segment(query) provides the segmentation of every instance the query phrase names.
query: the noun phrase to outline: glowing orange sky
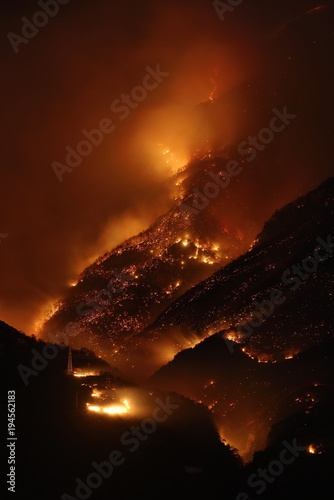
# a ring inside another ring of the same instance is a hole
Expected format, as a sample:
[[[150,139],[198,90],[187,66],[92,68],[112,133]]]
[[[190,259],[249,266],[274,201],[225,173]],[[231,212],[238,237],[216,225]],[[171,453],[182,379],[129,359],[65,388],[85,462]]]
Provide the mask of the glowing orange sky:
[[[165,181],[203,140],[203,124],[197,106],[211,95],[216,77],[217,94],[222,95],[247,79],[253,79],[263,71],[267,35],[286,15],[289,20],[301,12],[298,1],[293,9],[284,1],[276,20],[269,10],[252,2],[236,11],[234,19],[221,23],[209,1],[164,2],[151,0],[138,4],[134,2],[116,5],[103,1],[92,7],[91,2],[71,3],[15,56],[4,34],[1,52],[6,68],[2,82],[2,109],[1,134],[3,141],[1,176],[2,193],[0,231],[10,235],[1,246],[0,318],[30,334],[45,305],[62,296],[71,279],[96,257],[131,235],[144,229],[173,203]],[[93,129],[103,117],[110,117],[111,102],[143,81],[146,65],[158,65],[171,75],[123,123],[118,122],[115,131],[60,184],[51,168],[51,162],[64,159],[66,145],[75,146],[81,139],[81,129]],[[248,200],[259,227],[275,209],[328,175],[326,168],[313,170],[299,162],[288,178],[285,170],[263,177],[260,171],[247,173],[241,186],[232,188],[230,195]],[[243,108],[231,96],[229,108],[215,122],[227,143],[236,140],[242,131]],[[19,31],[20,17],[34,14],[34,6],[23,3],[8,7],[1,23],[2,32]],[[272,197],[268,195],[265,210],[253,188],[259,184],[267,185],[273,180]],[[222,222],[237,226],[245,215],[235,212],[233,203],[222,217]],[[173,152],[167,164],[165,150]],[[323,147],[320,154],[327,156]]]

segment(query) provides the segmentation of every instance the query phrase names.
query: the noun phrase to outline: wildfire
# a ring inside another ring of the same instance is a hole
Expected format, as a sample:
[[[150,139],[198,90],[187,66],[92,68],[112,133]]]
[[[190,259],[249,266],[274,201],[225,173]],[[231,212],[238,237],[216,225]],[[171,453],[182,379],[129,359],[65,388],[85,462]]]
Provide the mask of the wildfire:
[[[95,406],[87,404],[88,410],[94,412],[99,412],[101,411],[101,407],[99,406]]]
[[[242,342],[244,337],[243,334],[236,331],[232,331],[224,335],[224,337],[228,340],[238,343],[240,343]],[[244,351],[244,348],[243,349]]]
[[[257,361],[260,363],[267,363],[271,362],[272,358],[270,355],[260,355],[262,356],[258,356]]]
[[[75,372],[73,373],[74,377],[81,378],[92,376],[96,376],[98,374],[95,372]]]
[[[131,408],[129,403],[128,400],[124,400],[123,399],[122,404],[115,404],[107,406],[89,405],[91,404],[87,403],[87,407],[88,411],[110,415],[120,415],[128,413]]]
[[[286,353],[285,358],[286,360],[291,359],[292,359],[298,354],[300,353],[297,351],[292,351],[294,352],[290,352]]]
[[[185,157],[185,155],[179,155],[173,152],[170,147],[165,147],[161,144],[157,144],[160,149],[160,151],[162,147],[162,155],[163,155],[166,166],[170,167],[172,168],[172,172],[175,173],[179,172],[188,162],[188,158]]]
[[[197,239],[192,240],[190,236],[187,234],[180,237],[178,237],[175,241],[176,244],[180,244],[184,247],[189,247],[190,243],[195,252],[190,255],[186,255],[188,259],[199,259],[202,263],[212,265],[220,261],[220,246],[216,243],[202,243]],[[184,266],[184,260],[180,263]]]
[[[194,348],[197,345],[201,342],[201,339],[195,338],[197,339],[191,339],[193,340],[189,339],[186,343],[186,347]]]
[[[202,260],[202,262],[210,265],[214,264],[214,261],[208,257],[203,257]]]
[[[38,319],[35,321],[34,326],[34,332],[38,335],[42,328],[45,322],[47,321],[59,310],[60,306],[59,302],[55,300],[52,300],[44,307]]]
[[[256,238],[255,241],[254,239],[250,246],[249,250],[252,250],[254,248],[258,241]]]
[[[100,398],[102,394],[102,392],[95,389],[94,389],[91,395],[91,396],[96,398]]]
[[[243,352],[252,359],[257,361],[258,363],[262,363],[266,364],[271,363],[275,363],[277,362],[271,354],[259,354],[245,347],[244,347],[240,350]]]

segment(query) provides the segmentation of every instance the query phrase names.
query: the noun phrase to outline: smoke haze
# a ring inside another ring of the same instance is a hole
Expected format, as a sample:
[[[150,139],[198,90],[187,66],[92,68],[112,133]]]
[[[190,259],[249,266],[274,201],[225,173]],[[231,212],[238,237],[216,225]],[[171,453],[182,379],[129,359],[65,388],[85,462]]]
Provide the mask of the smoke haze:
[[[1,24],[1,53],[3,61],[1,134],[2,138],[0,233],[9,234],[0,246],[1,281],[0,286],[0,318],[27,333],[34,333],[34,325],[44,312],[44,308],[63,295],[71,280],[97,257],[129,237],[143,230],[172,205],[174,196],[167,179],[195,154],[206,152],[214,145],[231,146],[249,133],[267,125],[262,116],[270,117],[273,107],[289,103],[280,100],[289,84],[283,72],[301,74],[306,84],[301,89],[298,80],[290,94],[300,95],[299,108],[290,110],[301,115],[300,126],[280,141],[280,169],[265,172],[262,165],[246,173],[242,183],[231,190],[231,197],[236,196],[224,215],[232,225],[241,224],[244,214],[235,210],[236,199],[243,199],[258,228],[273,211],[330,175],[330,136],[326,123],[332,119],[328,114],[332,97],[324,100],[331,87],[332,75],[312,89],[306,83],[310,57],[313,61],[319,55],[309,47],[292,46],[291,57],[304,54],[291,70],[285,46],[281,53],[274,44],[299,16],[316,6],[316,2],[280,2],[276,9],[268,7],[266,2],[245,1],[221,22],[210,1],[153,1],[116,3],[100,0],[93,4],[87,1],[72,0],[69,4],[60,6],[59,13],[15,54],[7,37],[8,32],[21,33],[22,15],[30,19],[40,7],[34,2],[4,2]],[[112,120],[116,128],[70,173],[65,173],[60,184],[51,165],[55,161],[65,164],[66,146],[75,148],[83,138],[82,129],[94,130],[104,117]],[[148,66],[154,69],[158,66],[169,75],[123,120],[109,108],[113,102],[143,82]],[[264,74],[269,75],[262,109],[258,108],[259,102],[240,103],[235,88]],[[206,123],[203,103],[222,96],[220,114]],[[320,35],[314,27],[318,50],[333,43],[332,34],[326,30]],[[321,56],[332,61],[332,47]],[[268,41],[273,45],[274,60],[268,54]],[[309,143],[313,144],[303,151],[300,144]],[[259,200],[259,184],[264,197]]]

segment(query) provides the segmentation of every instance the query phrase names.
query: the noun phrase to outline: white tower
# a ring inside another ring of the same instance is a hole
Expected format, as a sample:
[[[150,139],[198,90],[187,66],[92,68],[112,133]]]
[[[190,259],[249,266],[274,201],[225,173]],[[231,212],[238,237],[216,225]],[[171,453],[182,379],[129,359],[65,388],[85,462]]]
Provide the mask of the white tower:
[[[68,357],[67,374],[69,375],[73,375],[73,371],[72,356],[72,351],[70,346],[69,348],[68,353]]]

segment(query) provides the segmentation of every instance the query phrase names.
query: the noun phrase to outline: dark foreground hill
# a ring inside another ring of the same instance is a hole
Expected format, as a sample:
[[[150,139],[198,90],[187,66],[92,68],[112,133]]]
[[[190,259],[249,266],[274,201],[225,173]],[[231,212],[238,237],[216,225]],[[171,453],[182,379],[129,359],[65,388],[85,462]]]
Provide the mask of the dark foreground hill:
[[[83,374],[94,366],[98,374],[79,378],[66,375],[67,360],[60,345],[59,354],[25,384],[18,372],[18,366],[32,367],[32,358],[45,349],[45,343],[29,337],[0,322],[0,334],[2,373],[3,403],[7,403],[7,391],[15,391],[15,419],[16,455],[15,460],[16,490],[15,495],[9,492],[3,481],[1,498],[9,498],[45,500],[76,499],[90,496],[82,485],[92,473],[96,472],[93,463],[99,464],[108,462],[111,453],[117,451],[119,465],[115,466],[109,477],[101,477],[107,472],[102,468],[99,487],[93,482],[93,498],[104,500],[111,498],[124,499],[155,498],[163,488],[164,494],[195,492],[197,487],[210,490],[209,478],[214,478],[216,482],[223,472],[227,479],[226,491],[230,490],[241,469],[241,461],[233,450],[221,442],[210,413],[207,409],[184,397],[162,391],[143,389],[132,385],[113,375],[109,366],[91,353],[85,359],[81,358],[80,370]],[[126,392],[132,410],[127,415],[105,415],[88,410],[87,403],[94,406],[92,395],[97,389],[111,395],[113,400]],[[5,455],[1,470],[6,471],[9,466]],[[191,471],[200,471],[199,477],[191,475]],[[79,360],[74,350],[73,358],[77,364]],[[81,489],[75,494],[79,479]]]
[[[2,359],[2,385],[6,392],[15,390],[16,419],[15,424],[16,444],[16,498],[24,500],[31,497],[41,500],[71,500],[84,497],[105,500],[112,498],[119,500],[127,499],[180,498],[190,495],[200,495],[211,500],[222,498],[231,499],[240,498],[254,498],[261,489],[262,498],[275,499],[285,498],[293,500],[296,490],[302,498],[323,497],[330,485],[333,454],[333,400],[332,396],[333,378],[332,370],[333,344],[311,350],[296,359],[285,362],[290,364],[286,377],[296,378],[295,385],[301,386],[305,376],[304,387],[294,394],[291,386],[289,394],[294,405],[288,412],[282,408],[281,419],[271,430],[266,451],[256,454],[253,461],[243,467],[234,450],[222,444],[207,408],[182,396],[157,389],[134,387],[106,372],[94,377],[75,378],[65,375],[66,360],[53,361],[26,386],[19,377],[8,379],[8,374],[17,371],[17,362],[29,363],[29,349],[43,350],[44,345],[1,323],[0,336]],[[224,340],[214,336],[193,350],[182,354],[151,381],[151,385],[161,383],[167,373],[173,385],[176,365],[184,366],[182,373],[183,383],[178,386],[184,390],[194,352],[200,352],[199,358],[205,360],[205,351],[211,360],[211,374],[216,376],[214,388],[223,387],[218,371],[227,384],[233,383],[226,373],[231,371],[232,363],[218,366],[218,357],[226,347]],[[136,412],[129,416],[105,417],[87,411],[91,390],[102,386],[118,390],[126,388],[129,394],[136,393]],[[237,350],[235,354],[236,372],[250,375],[255,362]],[[257,373],[263,380],[264,392],[271,381],[273,365],[261,365],[267,372]],[[167,420],[156,423],[156,428],[148,423],[154,417],[163,420],[163,408],[169,408]],[[111,469],[107,462],[114,451],[121,463]],[[317,371],[317,383],[308,388],[311,375],[307,378],[306,372]],[[197,364],[196,380],[192,378],[191,383],[199,382],[201,375]],[[89,476],[98,470],[110,477]],[[1,498],[12,498],[4,488]],[[260,478],[261,470],[267,474],[268,481]],[[141,431],[140,438],[132,434],[136,429]],[[284,463],[278,463],[285,448]],[[251,384],[247,392],[254,392],[255,384]],[[210,368],[206,367],[203,377],[208,376]],[[4,460],[2,470],[6,470],[8,465]],[[289,407],[287,393],[285,406]],[[249,413],[247,418],[251,419],[255,416]],[[79,483],[81,489],[75,491]]]

